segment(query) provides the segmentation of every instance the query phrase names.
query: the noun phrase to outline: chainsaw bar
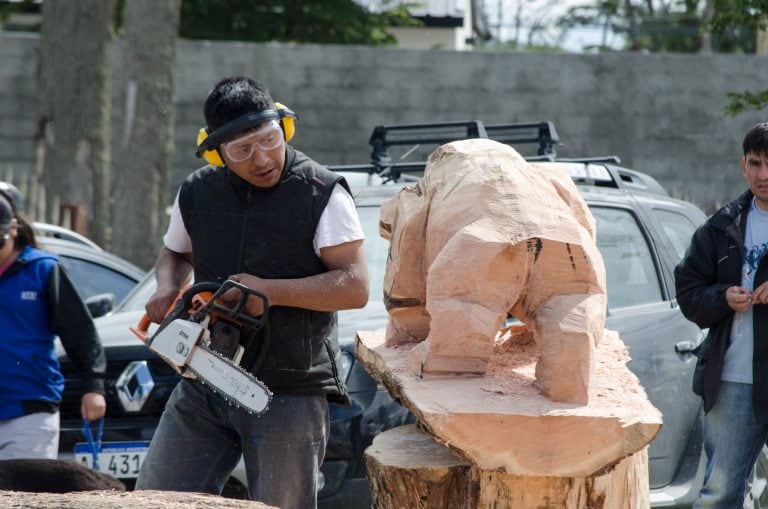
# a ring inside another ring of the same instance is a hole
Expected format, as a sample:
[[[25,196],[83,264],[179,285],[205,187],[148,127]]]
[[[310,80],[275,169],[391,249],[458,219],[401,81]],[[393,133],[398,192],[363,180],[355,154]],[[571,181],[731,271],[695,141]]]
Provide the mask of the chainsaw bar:
[[[262,415],[267,409],[273,395],[266,386],[252,374],[240,367],[236,361],[208,348],[211,343],[211,332],[208,328],[211,314],[215,313],[237,323],[245,324],[258,330],[267,325],[268,303],[266,296],[234,281],[228,280],[221,285],[213,283],[199,283],[182,291],[161,325],[148,342],[149,349],[161,357],[183,376],[199,380],[228,402],[254,414]],[[263,313],[260,317],[249,317],[244,310],[249,295],[261,298],[264,304]],[[215,302],[218,297],[233,286],[241,290],[241,295],[233,308]],[[145,341],[150,319],[145,316],[134,331],[141,340]],[[193,300],[197,294],[216,290],[208,302],[194,309]]]
[[[235,365],[228,359],[218,353],[195,345],[186,365],[188,370],[195,374],[202,382],[227,401],[242,408],[250,413],[261,415],[266,411],[271,400],[272,394],[262,382],[246,371]]]

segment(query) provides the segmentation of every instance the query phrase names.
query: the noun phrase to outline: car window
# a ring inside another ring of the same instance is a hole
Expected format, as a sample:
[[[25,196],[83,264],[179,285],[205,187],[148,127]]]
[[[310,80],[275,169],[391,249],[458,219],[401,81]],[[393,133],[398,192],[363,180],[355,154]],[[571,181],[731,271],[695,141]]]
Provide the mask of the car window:
[[[389,242],[379,235],[380,208],[376,206],[371,207],[360,207],[357,209],[361,224],[366,237],[364,243],[365,253],[369,271],[370,290],[369,297],[371,301],[383,301],[383,283],[389,246]]]
[[[603,257],[606,271],[608,308],[613,309],[662,301],[662,293],[651,249],[634,215],[629,210],[606,207],[592,207],[591,210],[596,221],[597,233],[597,245]]]
[[[60,259],[83,299],[87,299],[95,295],[106,293],[115,294],[114,302],[120,302],[136,284],[136,281],[116,271],[97,263],[60,254]]]
[[[144,310],[147,302],[156,290],[156,281],[154,271],[151,271],[148,275],[144,277],[124,301],[122,301],[119,307],[119,311],[133,311]]]
[[[683,257],[690,243],[697,226],[687,217],[678,213],[663,209],[653,208],[652,213],[655,218],[660,224],[666,236],[670,242],[674,250],[676,257],[675,263],[679,262]]]

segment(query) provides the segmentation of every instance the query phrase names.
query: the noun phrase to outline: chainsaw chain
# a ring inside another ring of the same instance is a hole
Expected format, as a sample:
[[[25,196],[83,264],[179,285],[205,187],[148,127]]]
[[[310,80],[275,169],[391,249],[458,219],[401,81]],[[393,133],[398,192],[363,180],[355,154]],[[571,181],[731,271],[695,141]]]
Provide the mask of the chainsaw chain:
[[[249,408],[242,405],[238,402],[206,380],[204,376],[189,366],[185,366],[186,370],[195,375],[199,381],[214,393],[221,397],[231,405],[235,406],[243,410],[252,415],[263,415],[268,409],[273,395],[267,386],[252,374],[239,366],[232,363],[230,358],[222,355],[218,352],[201,346],[198,343],[197,348],[203,349],[226,362],[234,369],[246,376],[263,389],[267,395],[267,404],[262,412],[256,412]]]

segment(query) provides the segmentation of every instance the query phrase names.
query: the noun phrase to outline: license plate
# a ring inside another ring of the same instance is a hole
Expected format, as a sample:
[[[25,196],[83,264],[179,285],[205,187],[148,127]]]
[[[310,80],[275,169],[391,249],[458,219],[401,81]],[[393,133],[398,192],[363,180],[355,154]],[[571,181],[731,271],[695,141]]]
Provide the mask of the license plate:
[[[149,445],[149,441],[132,441],[130,442],[108,442],[102,443],[102,449],[98,455],[99,471],[117,478],[134,478],[138,477],[141,465],[146,455]],[[93,469],[93,457],[91,449],[87,443],[76,443],[74,452],[76,461]]]

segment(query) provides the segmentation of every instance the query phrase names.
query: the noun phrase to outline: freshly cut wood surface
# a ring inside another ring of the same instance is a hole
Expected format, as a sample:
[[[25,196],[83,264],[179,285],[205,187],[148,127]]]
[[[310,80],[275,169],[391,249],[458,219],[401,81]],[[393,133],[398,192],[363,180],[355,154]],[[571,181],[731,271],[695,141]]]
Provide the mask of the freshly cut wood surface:
[[[499,470],[505,473],[526,476],[587,477],[643,449],[654,438],[662,423],[660,412],[650,404],[639,381],[627,367],[628,353],[615,332],[606,330],[596,350],[595,390],[586,405],[553,402],[534,387],[537,347],[524,329],[513,329],[498,337],[485,376],[454,376],[421,378],[407,369],[408,356],[413,344],[386,346],[384,331],[358,331],[355,353],[371,375],[384,384],[391,394],[410,410],[432,435],[483,471]]]
[[[516,509],[539,508],[576,509],[645,509],[649,508],[647,457],[647,447],[590,477],[521,476],[495,471],[481,471],[460,457],[425,431],[412,424],[388,430],[378,434],[365,452],[366,465],[372,493],[372,507],[379,509]]]
[[[509,313],[528,325],[541,348],[541,360],[536,370],[537,388],[556,402],[586,403],[593,388],[594,350],[605,326],[605,272],[602,258],[596,246],[594,218],[565,170],[533,166],[509,146],[487,139],[470,139],[442,145],[430,155],[423,177],[415,185],[405,187],[381,207],[380,234],[391,242],[384,279],[385,301],[390,317],[387,329],[387,344],[391,346],[411,342],[421,342],[411,353],[409,369],[424,378],[449,374],[484,374],[493,351],[494,337]]]

